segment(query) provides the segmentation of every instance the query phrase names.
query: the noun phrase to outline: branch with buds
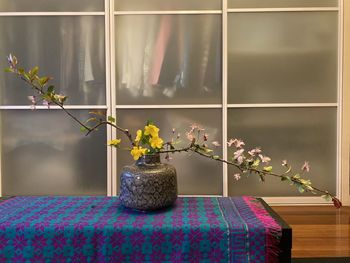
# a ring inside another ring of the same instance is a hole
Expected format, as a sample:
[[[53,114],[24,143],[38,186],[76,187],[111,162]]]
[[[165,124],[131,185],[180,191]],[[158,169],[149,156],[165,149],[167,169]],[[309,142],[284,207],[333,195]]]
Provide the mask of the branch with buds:
[[[292,168],[285,159],[281,164],[286,170],[280,174],[273,172],[273,167],[268,164],[271,160],[268,156],[264,155],[260,148],[256,148],[247,150],[243,148],[245,144],[241,139],[230,139],[227,143],[228,147],[233,148],[234,152],[230,159],[226,160],[217,155],[213,155],[213,149],[209,148],[208,135],[203,128],[195,124],[191,125],[190,130],[186,133],[186,137],[189,141],[188,147],[176,148],[180,137],[173,128],[173,137],[170,141],[165,142],[159,136],[159,128],[151,122],[147,123],[143,130],[138,130],[134,139],[129,130],[121,127],[116,124],[116,120],[111,116],[106,117],[104,113],[98,112],[90,112],[91,116],[87,121],[83,122],[78,119],[69,111],[65,108],[64,104],[67,100],[67,96],[57,93],[54,86],[48,84],[52,78],[45,76],[39,77],[39,68],[35,67],[28,71],[18,67],[18,61],[16,57],[10,54],[7,58],[9,67],[4,71],[14,74],[28,84],[36,93],[37,95],[28,97],[32,104],[33,110],[39,102],[50,108],[51,104],[59,107],[71,118],[77,122],[86,136],[95,131],[101,126],[106,125],[110,125],[126,136],[132,147],[129,151],[135,160],[139,159],[142,155],[156,153],[165,154],[165,159],[170,160],[171,154],[183,152],[192,152],[206,158],[221,162],[236,167],[239,171],[232,176],[237,180],[241,179],[243,174],[253,174],[258,176],[263,183],[265,180],[266,176],[276,177],[285,182],[297,188],[300,193],[310,192],[316,195],[319,194],[328,201],[332,201],[335,207],[340,208],[342,205],[339,199],[328,191],[320,189],[312,185],[311,181],[302,177],[306,173],[310,172],[310,165],[305,161],[301,168],[301,172],[297,173],[292,173]],[[119,147],[121,139],[115,139],[108,142],[109,146]],[[210,143],[215,147],[220,147],[220,145],[216,140]]]

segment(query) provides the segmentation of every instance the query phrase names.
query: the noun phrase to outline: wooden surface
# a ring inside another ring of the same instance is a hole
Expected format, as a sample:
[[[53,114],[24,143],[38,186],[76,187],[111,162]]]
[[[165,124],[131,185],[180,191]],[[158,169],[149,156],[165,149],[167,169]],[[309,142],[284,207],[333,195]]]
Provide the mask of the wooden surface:
[[[350,257],[350,207],[343,207],[339,210],[329,206],[298,206],[290,207],[274,206],[273,209],[292,227],[293,235],[292,256],[293,258],[300,257]]]

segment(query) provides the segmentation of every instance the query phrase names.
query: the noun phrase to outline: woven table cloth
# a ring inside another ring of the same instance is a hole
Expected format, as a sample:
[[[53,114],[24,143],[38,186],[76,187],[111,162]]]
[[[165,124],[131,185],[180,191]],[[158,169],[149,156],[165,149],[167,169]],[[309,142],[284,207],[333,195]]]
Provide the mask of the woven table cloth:
[[[187,197],[179,198],[174,206],[164,210],[145,213],[126,209],[121,206],[117,197],[61,197],[53,196],[27,197],[13,197],[0,202],[0,262],[162,262],[235,262],[239,263],[250,262],[276,262],[278,257],[278,247],[281,234],[281,228],[257,198],[248,196],[238,197]]]

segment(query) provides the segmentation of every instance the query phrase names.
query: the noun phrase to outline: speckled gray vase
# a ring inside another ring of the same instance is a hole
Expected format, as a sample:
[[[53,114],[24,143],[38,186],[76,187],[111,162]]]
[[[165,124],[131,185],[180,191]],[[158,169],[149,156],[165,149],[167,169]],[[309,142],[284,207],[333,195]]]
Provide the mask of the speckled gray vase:
[[[128,208],[144,211],[155,210],[161,209],[173,205],[177,198],[177,184],[176,171],[173,165],[161,163],[159,154],[154,155],[146,155],[141,157],[134,165],[126,166],[124,168],[121,175],[120,194],[119,198],[122,205]]]

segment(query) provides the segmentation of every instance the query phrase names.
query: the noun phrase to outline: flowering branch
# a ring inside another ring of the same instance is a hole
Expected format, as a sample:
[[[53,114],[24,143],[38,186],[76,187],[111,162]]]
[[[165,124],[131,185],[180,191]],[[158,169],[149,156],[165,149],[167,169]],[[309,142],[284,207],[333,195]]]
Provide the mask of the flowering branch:
[[[116,124],[116,120],[110,116],[106,119],[105,115],[99,112],[90,112],[93,116],[84,123],[77,118],[63,106],[68,97],[55,92],[54,86],[48,84],[50,77],[38,77],[39,68],[35,67],[27,72],[21,68],[17,68],[18,61],[16,57],[10,54],[7,59],[9,67],[4,71],[15,74],[29,85],[38,93],[43,104],[49,108],[51,104],[57,105],[69,116],[80,125],[86,136],[95,131],[101,126],[105,125],[109,125],[121,132],[127,137],[132,146],[130,153],[136,161],[145,154],[160,153],[165,154],[167,161],[171,159],[170,154],[190,151],[207,158],[234,166],[240,171],[232,176],[237,180],[241,179],[241,174],[252,173],[258,175],[260,180],[264,182],[266,176],[279,177],[281,181],[285,181],[296,187],[300,193],[306,192],[310,192],[314,194],[322,194],[322,197],[329,201],[332,200],[335,207],[340,208],[342,205],[338,198],[327,191],[317,188],[312,185],[310,180],[304,179],[300,176],[305,172],[309,172],[310,168],[308,162],[305,162],[301,169],[301,173],[297,173],[291,176],[291,167],[285,159],[282,164],[286,169],[285,173],[279,174],[272,171],[272,166],[267,165],[272,159],[262,154],[261,148],[255,148],[247,151],[242,147],[246,144],[240,139],[231,139],[226,143],[235,150],[230,160],[226,160],[217,155],[213,155],[213,151],[208,145],[208,134],[206,134],[204,129],[197,125],[193,124],[190,131],[185,134],[190,143],[187,147],[179,148],[175,147],[181,135],[177,134],[176,139],[172,139],[168,142],[164,142],[159,136],[159,128],[149,121],[143,130],[138,130],[134,140],[128,129],[121,128]],[[119,147],[121,139],[115,139],[108,142],[109,146]],[[29,96],[33,110],[38,102],[35,96]],[[221,145],[215,141],[211,143],[217,148]],[[87,124],[91,122],[95,123],[91,127]],[[172,133],[175,134],[175,128]]]
[[[253,156],[259,154],[255,159],[247,159],[247,157],[242,155],[245,150],[241,147],[245,144],[242,140],[232,139],[227,143],[231,146],[234,142],[237,149],[236,154],[234,154],[233,161],[229,161],[222,158],[217,155],[210,154],[212,151],[207,145],[195,142],[199,139],[197,135],[196,138],[190,136],[189,139],[192,139],[191,144],[188,146],[183,148],[159,151],[162,153],[170,154],[168,153],[186,152],[191,151],[201,156],[227,164],[236,167],[242,173],[255,173],[260,177],[261,181],[265,181],[265,175],[276,177],[283,181],[289,182],[292,185],[296,186],[300,193],[307,192],[311,192],[314,194],[322,194],[322,197],[328,201],[333,201],[334,207],[340,208],[342,205],[339,199],[327,191],[323,190],[311,185],[311,181],[301,178],[300,174],[296,174],[292,176],[287,175],[292,171],[286,160],[282,161],[282,166],[284,166],[288,169],[283,173],[279,174],[272,172],[272,166],[266,166],[261,169],[255,168],[259,166],[260,162],[265,162],[267,163],[272,160],[269,157],[261,155],[261,151],[258,147],[248,152]],[[302,172],[309,172],[310,168],[308,162],[305,162],[302,168]],[[235,174],[234,177],[237,181],[241,178],[240,174]],[[192,133],[196,128],[186,134],[188,135]]]
[[[22,80],[26,83],[34,90],[38,93],[41,98],[43,105],[46,105],[49,109],[51,104],[57,105],[59,107],[69,116],[80,125],[82,131],[86,132],[86,136],[92,132],[97,130],[99,126],[105,125],[109,125],[115,128],[126,135],[133,146],[134,144],[133,139],[128,129],[122,128],[115,124],[115,121],[111,116],[107,121],[102,119],[91,118],[86,122],[94,121],[98,123],[91,127],[84,123],[77,118],[69,111],[64,107],[64,103],[68,97],[57,93],[52,85],[48,86],[48,82],[53,78],[47,76],[41,77],[38,75],[39,71],[39,67],[35,67],[27,72],[22,68],[17,68],[18,62],[16,57],[11,54],[7,58],[9,68],[5,68],[5,72],[14,73]],[[35,108],[37,102],[35,96],[29,96],[28,98],[32,103],[32,109],[36,109]],[[97,113],[91,112],[95,114]]]

